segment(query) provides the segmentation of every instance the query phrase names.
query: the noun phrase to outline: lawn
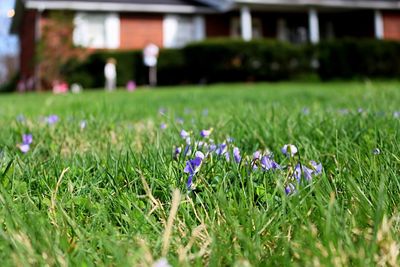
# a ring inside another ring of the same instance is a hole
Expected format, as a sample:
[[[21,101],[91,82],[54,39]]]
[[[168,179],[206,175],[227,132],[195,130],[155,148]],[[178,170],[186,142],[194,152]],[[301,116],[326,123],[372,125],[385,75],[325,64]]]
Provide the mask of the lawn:
[[[400,82],[364,82],[298,83],[216,85],[204,87],[182,87],[154,90],[139,90],[133,93],[93,91],[75,95],[29,94],[0,95],[0,256],[3,266],[168,266],[348,266],[398,266],[400,262],[400,214],[398,208],[400,201]],[[212,129],[209,136],[201,137],[200,130]],[[285,144],[294,144],[292,148],[281,153]]]

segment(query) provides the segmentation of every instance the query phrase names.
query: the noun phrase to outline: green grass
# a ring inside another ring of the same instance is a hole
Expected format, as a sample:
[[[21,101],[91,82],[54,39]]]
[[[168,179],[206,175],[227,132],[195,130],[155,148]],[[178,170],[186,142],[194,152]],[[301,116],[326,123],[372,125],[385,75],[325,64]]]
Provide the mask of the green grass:
[[[400,82],[358,83],[291,83],[222,85],[127,92],[88,92],[78,95],[53,95],[49,94],[5,95],[0,96],[0,257],[2,266],[99,266],[147,266],[165,256],[173,266],[385,266],[399,266],[400,218],[398,207],[400,200],[400,119],[393,116],[393,112],[400,110]],[[179,134],[181,128],[192,132],[192,141],[200,140],[199,130],[214,128],[212,136],[216,143],[222,143],[228,136],[234,138],[234,145],[240,148],[243,160],[241,165],[213,156],[207,158],[194,178],[195,190],[188,192],[186,188],[185,158],[173,159],[173,148],[184,143]],[[256,151],[267,149],[274,153],[276,161],[284,166],[297,163],[299,155],[303,164],[311,160],[323,163],[324,171],[309,183],[303,182],[292,195],[285,196],[284,185],[291,179],[287,169],[273,172],[253,171],[244,161]],[[17,147],[23,133],[33,133],[33,143],[28,154],[22,154]],[[289,160],[280,152],[281,147],[289,142],[300,148],[296,158]],[[58,114],[61,120],[53,126],[47,125],[40,117]],[[180,190],[180,200],[172,203],[174,189]],[[82,119],[88,121],[85,130],[78,127]],[[15,117],[22,113],[27,120],[20,122]],[[167,123],[168,129],[160,130],[160,123]],[[184,119],[183,126],[176,122],[177,117]],[[376,147],[382,152],[378,155],[371,153]],[[165,116],[159,113],[160,107],[167,110]],[[309,108],[309,114],[304,113],[304,108]]]

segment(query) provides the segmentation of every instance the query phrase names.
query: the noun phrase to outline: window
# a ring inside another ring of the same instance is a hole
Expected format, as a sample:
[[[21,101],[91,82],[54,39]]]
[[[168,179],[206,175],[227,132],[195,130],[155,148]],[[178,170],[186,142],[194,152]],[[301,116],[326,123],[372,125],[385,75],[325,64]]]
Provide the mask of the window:
[[[195,16],[171,15],[167,15],[164,19],[163,26],[164,47],[181,47],[192,41],[204,39],[205,32],[204,19],[202,16]]]
[[[90,13],[80,12],[76,13],[74,21],[75,26],[73,34],[73,40],[75,45],[91,48],[118,48],[120,41],[120,23],[118,14],[112,13]]]

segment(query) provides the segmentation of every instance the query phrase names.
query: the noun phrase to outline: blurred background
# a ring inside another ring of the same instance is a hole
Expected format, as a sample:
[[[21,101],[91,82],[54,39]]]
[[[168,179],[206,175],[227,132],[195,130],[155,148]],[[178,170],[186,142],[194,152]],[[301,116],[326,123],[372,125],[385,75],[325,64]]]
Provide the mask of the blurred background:
[[[0,3],[0,85],[8,81],[17,70],[18,68],[18,55],[19,51],[18,38],[16,34],[10,35],[9,30],[11,25],[12,19],[15,15],[14,4],[15,4],[14,0],[1,0]]]
[[[22,92],[60,88],[67,91],[72,84],[84,89],[101,88],[105,87],[104,66],[111,61],[116,69],[116,86],[123,88],[133,88],[137,85],[157,85],[204,84],[219,82],[248,82],[289,80],[293,79],[310,80],[388,78],[398,78],[400,73],[400,0],[349,0],[345,1],[329,0],[280,1],[262,0],[68,0],[1,0],[0,85],[0,91],[18,91]]]

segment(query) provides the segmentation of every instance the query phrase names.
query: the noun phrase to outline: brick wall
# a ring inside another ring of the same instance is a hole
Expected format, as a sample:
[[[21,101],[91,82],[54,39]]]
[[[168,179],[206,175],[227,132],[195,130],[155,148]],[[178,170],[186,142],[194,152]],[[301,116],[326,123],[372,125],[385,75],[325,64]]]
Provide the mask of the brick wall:
[[[21,23],[19,31],[20,43],[20,69],[21,77],[26,79],[32,77],[34,74],[34,66],[35,44],[35,31],[36,11],[29,10],[24,13]]]
[[[141,49],[145,47],[148,43],[153,43],[160,47],[164,46],[163,45],[163,15],[137,14],[128,14],[120,13],[120,49]]]
[[[400,40],[400,12],[394,12],[386,11],[388,12],[383,12],[383,16],[384,32],[384,39],[396,40]]]
[[[230,20],[231,20],[229,15],[209,15],[205,17],[206,38],[219,37],[229,37],[230,35]]]

